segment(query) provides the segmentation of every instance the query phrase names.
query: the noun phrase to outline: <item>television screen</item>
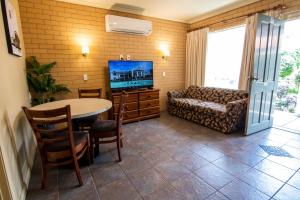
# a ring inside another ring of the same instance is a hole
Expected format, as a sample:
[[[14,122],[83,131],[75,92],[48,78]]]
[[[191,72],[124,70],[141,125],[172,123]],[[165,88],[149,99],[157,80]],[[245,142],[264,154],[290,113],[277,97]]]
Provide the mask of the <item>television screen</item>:
[[[109,69],[110,81],[110,85],[111,89],[117,89],[144,88],[148,88],[153,87],[153,62],[151,61],[109,61],[108,63]]]

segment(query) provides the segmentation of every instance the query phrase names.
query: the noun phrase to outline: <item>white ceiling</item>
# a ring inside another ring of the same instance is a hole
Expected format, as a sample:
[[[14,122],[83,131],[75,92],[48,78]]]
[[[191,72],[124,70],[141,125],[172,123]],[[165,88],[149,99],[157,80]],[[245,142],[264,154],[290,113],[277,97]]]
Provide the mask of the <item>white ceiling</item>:
[[[58,0],[60,1],[97,7],[115,10],[148,16],[153,17],[188,23],[192,23],[198,20],[217,14],[231,10],[235,8],[249,4],[260,0]]]

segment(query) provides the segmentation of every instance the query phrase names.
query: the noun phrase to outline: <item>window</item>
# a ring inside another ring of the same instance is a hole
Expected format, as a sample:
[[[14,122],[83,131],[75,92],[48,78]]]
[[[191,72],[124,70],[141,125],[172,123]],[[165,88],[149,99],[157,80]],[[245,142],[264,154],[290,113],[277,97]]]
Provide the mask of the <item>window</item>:
[[[245,34],[245,26],[241,26],[243,27],[239,27],[218,32],[213,32],[209,33],[208,38],[208,43],[206,59],[205,78],[205,86],[212,87],[238,89],[239,76],[240,72],[243,51],[243,47]]]

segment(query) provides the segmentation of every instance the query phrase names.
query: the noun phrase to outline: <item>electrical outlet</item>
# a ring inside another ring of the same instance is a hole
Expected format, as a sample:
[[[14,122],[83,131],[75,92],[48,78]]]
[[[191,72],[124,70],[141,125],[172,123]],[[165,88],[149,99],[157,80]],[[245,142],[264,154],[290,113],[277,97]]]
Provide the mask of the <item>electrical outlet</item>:
[[[124,55],[122,54],[120,54],[120,60],[124,60]]]
[[[131,56],[129,55],[127,55],[127,59],[128,61],[131,60]]]
[[[87,74],[83,74],[83,80],[86,81],[88,80],[88,75]]]
[[[162,74],[163,77],[166,77],[166,73],[164,71]]]

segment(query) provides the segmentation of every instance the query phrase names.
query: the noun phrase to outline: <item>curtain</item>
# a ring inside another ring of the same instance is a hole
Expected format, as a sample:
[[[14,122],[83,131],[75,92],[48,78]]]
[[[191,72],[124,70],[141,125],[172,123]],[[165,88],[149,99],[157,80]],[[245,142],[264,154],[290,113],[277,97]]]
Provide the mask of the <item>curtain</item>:
[[[242,90],[249,90],[250,77],[251,77],[253,62],[254,62],[255,42],[256,37],[257,19],[257,15],[249,16],[246,20],[246,31],[244,44],[242,62],[240,73],[239,82],[239,89]]]
[[[264,13],[264,14],[268,16],[273,17],[277,19],[280,19],[281,18],[282,10],[280,9],[273,10],[275,9],[267,11]]]
[[[209,29],[208,28],[204,28],[196,31],[191,32],[187,34],[186,53],[186,75],[185,86],[188,87],[191,85],[204,86],[205,70],[206,49],[207,47],[207,37]]]

